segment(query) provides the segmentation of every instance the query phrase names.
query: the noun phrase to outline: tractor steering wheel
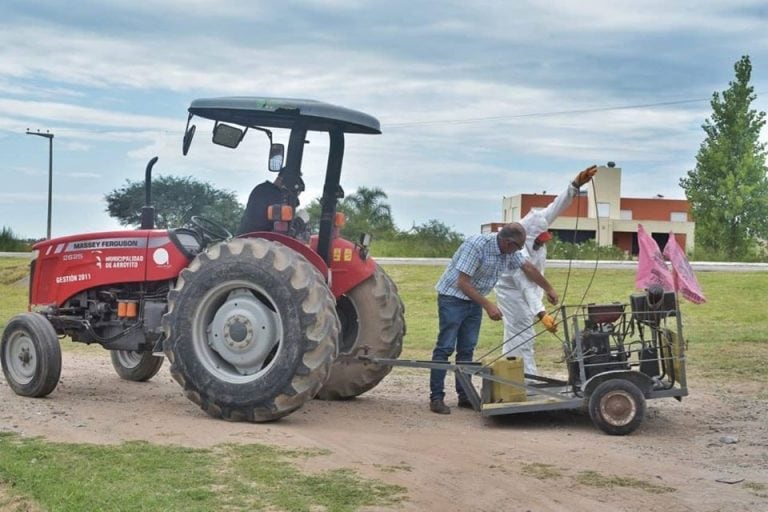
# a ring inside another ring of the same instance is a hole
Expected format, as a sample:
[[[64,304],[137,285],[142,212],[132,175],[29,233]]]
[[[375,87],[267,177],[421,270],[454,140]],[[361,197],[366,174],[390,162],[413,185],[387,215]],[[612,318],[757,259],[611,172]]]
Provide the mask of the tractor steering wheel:
[[[233,238],[233,234],[225,227],[221,224],[210,219],[200,216],[192,216],[190,221],[201,233],[205,245],[222,240],[227,240]]]

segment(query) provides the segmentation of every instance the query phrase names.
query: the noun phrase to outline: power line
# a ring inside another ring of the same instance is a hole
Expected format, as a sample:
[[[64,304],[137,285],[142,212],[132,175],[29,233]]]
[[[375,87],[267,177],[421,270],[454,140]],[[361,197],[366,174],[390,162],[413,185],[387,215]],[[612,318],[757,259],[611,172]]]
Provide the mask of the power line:
[[[419,126],[438,124],[459,124],[490,121],[495,121],[533,117],[541,117],[578,114],[635,109],[662,106],[666,106],[711,101],[711,98],[702,98],[698,99],[692,99],[661,102],[608,107],[597,107],[591,108],[570,110],[547,112],[540,112],[521,114],[517,114],[471,118],[408,122],[385,124],[387,128]]]

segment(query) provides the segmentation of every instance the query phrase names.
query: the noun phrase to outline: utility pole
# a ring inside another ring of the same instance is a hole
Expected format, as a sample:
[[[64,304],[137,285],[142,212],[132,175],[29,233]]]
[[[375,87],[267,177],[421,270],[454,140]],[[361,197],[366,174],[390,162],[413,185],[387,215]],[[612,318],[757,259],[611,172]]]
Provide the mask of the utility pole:
[[[47,239],[51,239],[51,230],[52,208],[52,161],[53,147],[52,145],[54,134],[47,131],[43,133],[38,130],[33,132],[27,129],[25,134],[39,136],[47,138],[49,142],[49,164],[48,187],[48,198],[47,221]]]

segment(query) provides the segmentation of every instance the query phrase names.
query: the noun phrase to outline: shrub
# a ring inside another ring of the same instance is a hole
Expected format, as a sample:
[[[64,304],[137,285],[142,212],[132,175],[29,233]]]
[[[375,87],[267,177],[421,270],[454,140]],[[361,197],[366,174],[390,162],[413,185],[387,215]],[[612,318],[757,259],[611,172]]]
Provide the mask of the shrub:
[[[632,258],[625,251],[615,246],[598,246],[594,240],[590,240],[577,244],[554,239],[547,243],[547,255],[548,259],[554,259],[593,260],[597,259],[602,260],[626,260]]]
[[[25,252],[31,250],[29,243],[20,239],[15,236],[10,228],[4,226],[0,232],[0,251],[7,252]]]

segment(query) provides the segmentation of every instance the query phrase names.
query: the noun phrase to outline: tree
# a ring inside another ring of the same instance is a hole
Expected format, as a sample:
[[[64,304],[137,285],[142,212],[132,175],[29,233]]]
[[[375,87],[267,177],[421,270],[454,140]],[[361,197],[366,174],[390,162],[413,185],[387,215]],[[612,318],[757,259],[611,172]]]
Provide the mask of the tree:
[[[457,248],[463,241],[463,236],[459,233],[453,230],[441,221],[435,219],[431,219],[425,223],[414,227],[413,226],[412,231],[414,236],[429,243],[440,244],[446,244]]]
[[[453,230],[442,222],[435,219],[431,219],[425,223],[418,225],[414,225],[408,232],[400,233],[397,238],[408,247],[409,254],[416,254],[423,257],[443,257],[452,255],[461,244],[464,239],[463,235]]]
[[[193,215],[203,216],[218,222],[235,233],[243,213],[243,207],[237,200],[234,192],[217,189],[208,183],[199,181],[191,177],[158,176],[152,183],[152,202],[155,208],[156,227],[165,229],[185,225]],[[141,213],[145,198],[144,181],[133,182],[127,179],[123,188],[116,189],[105,196],[108,214],[119,221],[121,225],[140,225]]]
[[[765,145],[759,142],[760,131],[765,123],[765,112],[758,112],[751,108],[751,103],[756,97],[749,83],[751,76],[751,64],[748,56],[743,56],[735,65],[735,79],[721,95],[715,92],[711,101],[712,117],[706,120],[702,127],[706,135],[697,155],[697,165],[679,181],[691,205],[692,216],[696,224],[696,242],[699,247],[730,259],[740,259],[756,246],[757,240],[768,236],[768,179],[766,175],[766,156]]]
[[[356,191],[337,203],[337,211],[344,213],[347,219],[345,226],[341,230],[342,236],[356,240],[360,233],[372,233],[376,238],[394,236],[396,229],[392,217],[391,206],[383,201],[388,196],[382,189],[377,187],[372,189],[361,187]],[[319,233],[319,223],[322,209],[320,199],[315,198],[303,209],[310,217],[309,223],[312,233]]]
[[[346,214],[347,218],[346,224],[342,230],[343,236],[354,237],[363,232],[369,232],[378,237],[384,237],[394,235],[396,231],[391,211],[391,206],[383,201],[387,198],[387,194],[380,187],[369,188],[360,186],[357,191],[343,199],[339,204],[338,209]]]

